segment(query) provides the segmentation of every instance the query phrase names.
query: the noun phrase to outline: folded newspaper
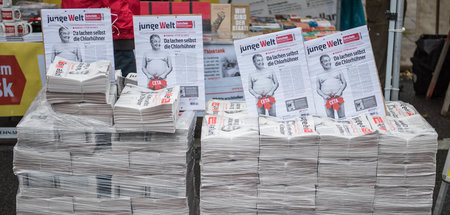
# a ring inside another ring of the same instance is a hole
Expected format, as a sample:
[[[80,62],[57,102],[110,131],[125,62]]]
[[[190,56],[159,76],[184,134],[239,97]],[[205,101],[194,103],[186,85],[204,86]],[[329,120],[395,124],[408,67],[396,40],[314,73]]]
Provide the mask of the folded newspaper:
[[[207,102],[206,112],[204,113],[211,115],[217,115],[236,114],[240,114],[247,115],[247,106],[245,102],[244,101],[240,101],[220,100],[212,99]]]
[[[112,66],[110,61],[103,60],[92,63],[88,63],[76,62],[64,59],[65,58],[56,57],[54,61],[50,66],[47,73],[47,98],[50,103],[65,103],[63,102],[74,103],[81,102],[104,103],[108,102],[110,87],[110,75],[112,72]]]
[[[117,131],[149,131],[169,133],[174,133],[179,110],[180,88],[179,86],[161,89],[156,91],[134,85],[128,84],[123,90],[120,97],[114,107],[114,120]]]

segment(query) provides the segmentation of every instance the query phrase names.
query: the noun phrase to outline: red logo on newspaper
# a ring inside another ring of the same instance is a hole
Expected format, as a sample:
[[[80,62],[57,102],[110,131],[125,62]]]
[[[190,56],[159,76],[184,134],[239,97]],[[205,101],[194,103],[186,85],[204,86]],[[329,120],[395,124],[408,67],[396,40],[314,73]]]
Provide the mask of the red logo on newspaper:
[[[311,133],[314,131],[312,129],[306,128],[304,130],[305,133]]]
[[[167,82],[163,79],[152,79],[154,80],[150,80],[150,83],[149,81],[148,86],[150,89],[157,90],[161,89],[167,86]]]
[[[373,132],[369,129],[367,128],[361,128],[361,131],[365,134],[369,134]]]
[[[276,102],[274,97],[264,97],[260,99],[259,99],[257,104],[258,108],[260,108],[264,106],[264,110],[265,109],[269,111],[271,109],[272,105],[272,104]]]
[[[212,117],[208,118],[208,124],[216,124],[217,118],[218,117]]]
[[[27,81],[21,69],[19,64],[16,59],[16,57],[12,55],[0,55],[0,105],[20,105],[24,89]]]
[[[359,40],[360,39],[360,35],[357,33],[353,34],[344,36],[343,37],[344,44]]]
[[[217,102],[213,102],[211,105],[213,109],[214,110],[211,110],[215,112],[219,110],[219,105],[221,104]]]
[[[375,123],[377,124],[384,123],[383,119],[380,117],[373,117],[374,124]]]
[[[276,37],[277,44],[280,44],[293,41],[293,35],[291,34],[287,35],[281,36]]]
[[[374,124],[375,123],[376,123],[380,130],[387,130],[384,123],[383,119],[380,117],[373,117]]]
[[[193,21],[176,21],[176,28],[193,28],[194,24],[193,26]]]
[[[170,98],[164,98],[161,100],[161,104],[169,103],[171,100]]]
[[[339,110],[341,106],[340,106],[344,101],[342,97],[336,97],[338,98],[331,97],[333,98],[328,99],[326,103],[326,108],[329,109],[332,107],[333,107],[333,110]]]
[[[62,69],[63,68],[66,63],[67,65],[67,62],[62,61],[58,61],[57,66],[56,64],[56,68]]]
[[[102,14],[100,13],[89,13],[85,14],[85,20],[88,21],[101,21],[102,19]]]

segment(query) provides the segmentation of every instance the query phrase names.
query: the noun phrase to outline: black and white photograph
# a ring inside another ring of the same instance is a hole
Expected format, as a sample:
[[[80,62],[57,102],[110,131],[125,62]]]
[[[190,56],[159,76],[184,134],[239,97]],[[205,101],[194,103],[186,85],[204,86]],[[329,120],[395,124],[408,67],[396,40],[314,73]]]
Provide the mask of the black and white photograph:
[[[148,88],[155,90],[161,89],[167,87],[166,79],[167,77],[173,69],[172,62],[171,58],[167,51],[161,50],[161,40],[160,36],[156,34],[152,34],[149,38],[149,44],[151,48],[146,52],[145,52],[142,60],[143,64],[142,67],[142,71],[146,76],[148,80]]]
[[[327,116],[331,118],[335,118],[335,111],[337,114],[339,120],[345,118],[344,97],[343,99],[342,95],[347,86],[347,83],[343,74],[339,71],[333,71],[332,66],[332,61],[330,56],[326,54],[319,57],[320,63],[323,68],[323,72],[317,79],[317,93],[323,98]]]
[[[51,62],[58,56],[63,58],[69,60],[77,62],[83,62],[82,53],[80,46],[76,43],[71,42],[70,37],[71,39],[71,34],[70,30],[66,27],[61,26],[58,31],[59,36],[61,43],[57,44],[54,44],[52,49]]]
[[[276,75],[273,70],[266,68],[264,61],[264,57],[260,54],[255,54],[252,58],[255,68],[255,72],[250,74],[249,79],[249,91],[257,100],[257,110],[259,115],[263,115],[276,116],[276,99],[273,97],[275,92],[279,88],[279,83]]]

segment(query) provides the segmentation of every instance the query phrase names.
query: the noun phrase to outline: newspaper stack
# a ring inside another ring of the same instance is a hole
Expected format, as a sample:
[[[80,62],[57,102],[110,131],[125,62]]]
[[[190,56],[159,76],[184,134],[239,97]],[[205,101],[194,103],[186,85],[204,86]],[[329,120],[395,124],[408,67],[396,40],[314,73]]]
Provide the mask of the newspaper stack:
[[[80,103],[60,103],[52,104],[52,107],[55,112],[84,116],[88,116],[94,119],[99,120],[113,126],[113,107],[115,102],[117,98],[117,86],[114,84],[112,84],[108,101],[104,104],[100,103],[88,103],[84,102]]]
[[[247,115],[247,107],[245,102],[243,101],[238,101],[218,100],[212,99],[207,102],[206,112],[204,113],[211,115],[219,115],[234,114],[238,114]]]
[[[171,133],[175,132],[176,121],[179,110],[180,90],[179,86],[167,88],[155,91],[129,84],[128,83],[123,90],[120,97],[114,107],[114,122],[118,131],[147,131]]]
[[[137,73],[129,73],[125,78],[124,83],[125,87],[127,84],[137,85],[138,80],[137,79]]]
[[[191,111],[185,112],[178,117],[175,133],[140,133],[136,131],[128,133],[117,133],[113,127],[99,121],[85,117],[54,112],[45,98],[45,92],[41,91],[18,126],[18,142],[14,149],[14,158],[13,169],[19,180],[19,191],[17,197],[17,214],[188,214],[198,208],[194,199],[193,170],[194,162],[192,156],[196,114]]]
[[[373,210],[373,201],[375,189],[378,148],[378,144],[377,133],[373,131],[369,122],[365,116],[357,116],[344,121],[337,121],[327,118],[316,118],[316,130],[320,134],[319,155],[318,178],[318,188],[316,200],[316,214],[372,214]]]
[[[258,130],[258,118],[238,116],[218,116],[206,115],[203,120],[202,133],[201,184],[200,193],[200,208],[201,214],[256,214],[257,210],[257,184],[259,183],[258,172],[259,143]]]
[[[315,191],[317,180],[318,135],[315,131],[313,117],[301,117],[290,120],[283,121],[276,118],[268,117],[259,117],[260,141],[259,171],[260,181],[258,188],[258,214],[314,214],[315,206]]]
[[[88,63],[76,62],[64,59],[57,56],[47,71],[47,98],[49,103],[76,103],[80,102],[99,103],[108,103],[110,87],[110,76],[112,72],[112,67],[111,62],[103,60],[92,63]]]
[[[387,102],[386,105],[387,115],[394,118],[402,118],[411,116],[416,115],[420,114],[419,113],[413,106],[407,103],[400,101],[389,101],[391,102]]]
[[[393,115],[391,110],[390,113],[391,117],[371,117],[372,126],[377,128],[380,133],[379,146],[379,157],[378,161],[376,193],[374,202],[375,214],[385,214],[389,213],[408,214],[431,214],[433,194],[435,179],[437,141],[437,134],[427,122],[414,109],[395,109],[398,114]],[[401,103],[391,104],[387,107],[392,110],[389,106],[397,106],[399,104],[407,108],[411,105]],[[401,114],[409,112],[415,114]]]

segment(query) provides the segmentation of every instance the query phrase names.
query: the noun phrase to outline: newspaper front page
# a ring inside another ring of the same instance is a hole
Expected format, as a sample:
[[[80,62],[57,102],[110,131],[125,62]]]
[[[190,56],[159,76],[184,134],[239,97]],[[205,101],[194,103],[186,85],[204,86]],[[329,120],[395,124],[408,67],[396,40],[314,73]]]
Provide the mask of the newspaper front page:
[[[56,57],[61,57],[68,60],[79,62],[89,63],[101,60],[106,60],[111,61],[113,68],[114,64],[113,42],[111,22],[111,14],[110,9],[102,8],[104,9],[42,9],[42,27],[46,67],[47,69]],[[111,73],[111,82],[114,82],[114,75]]]
[[[384,116],[386,112],[375,63],[367,27],[363,26],[305,42],[306,53],[317,115],[338,119],[342,119],[363,114]]]
[[[136,62],[139,86],[156,90],[167,87],[179,85],[181,90],[180,110],[204,110],[205,106],[205,95],[203,53],[202,17],[194,15],[187,15],[185,16],[133,16],[135,42]]]
[[[205,86],[206,90],[206,101],[211,99],[234,100],[244,100],[244,96],[238,64],[233,44],[230,42],[228,43],[224,42],[221,44],[205,44],[204,49]]]
[[[306,62],[301,28],[297,28],[235,41],[235,49],[238,61],[245,97],[247,104],[249,115],[253,116],[264,115],[269,115],[285,119],[300,116],[313,114],[315,109],[309,76]]]

